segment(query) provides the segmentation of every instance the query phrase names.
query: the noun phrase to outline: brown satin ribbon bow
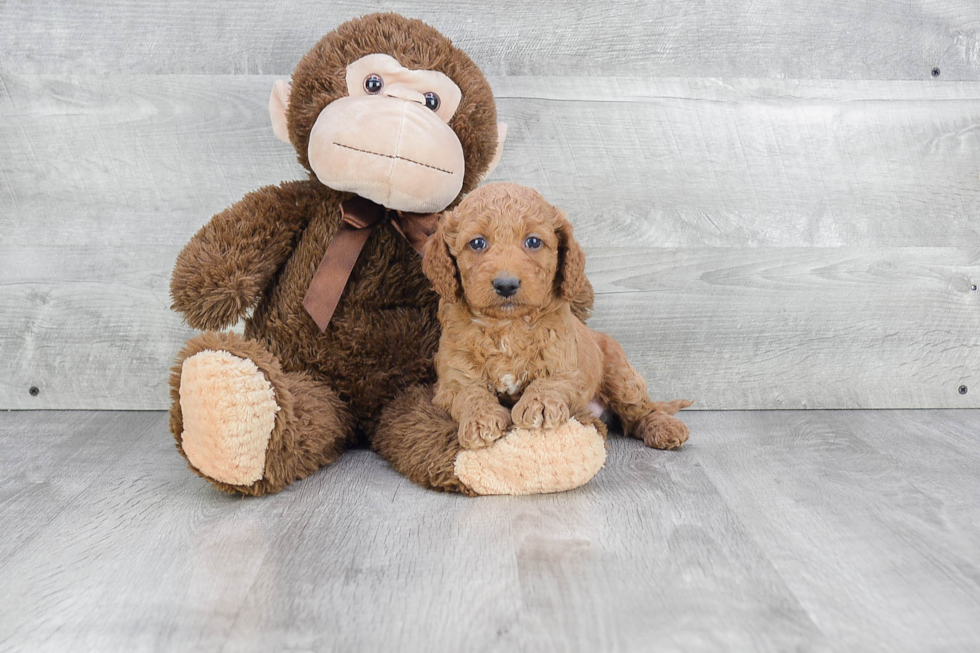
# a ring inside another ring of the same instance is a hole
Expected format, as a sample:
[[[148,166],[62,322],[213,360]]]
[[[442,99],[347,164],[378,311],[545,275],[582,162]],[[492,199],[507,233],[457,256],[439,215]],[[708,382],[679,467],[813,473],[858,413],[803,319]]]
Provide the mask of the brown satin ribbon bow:
[[[374,229],[386,219],[390,219],[394,227],[411,245],[421,255],[424,244],[436,229],[439,214],[419,214],[390,210],[367,199],[356,196],[341,203],[342,223],[319,264],[303,301],[303,306],[317,324],[321,332],[325,331],[335,311],[359,255]]]

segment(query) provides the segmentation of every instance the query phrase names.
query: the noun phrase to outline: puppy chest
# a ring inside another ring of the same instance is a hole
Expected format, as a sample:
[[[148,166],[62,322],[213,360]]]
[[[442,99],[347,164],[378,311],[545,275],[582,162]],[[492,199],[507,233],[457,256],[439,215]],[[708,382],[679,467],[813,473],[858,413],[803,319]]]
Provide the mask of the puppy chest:
[[[506,373],[497,378],[494,384],[494,390],[498,396],[506,396],[515,397],[520,395],[527,382],[527,373],[523,373],[519,375],[511,373]]]
[[[532,370],[528,361],[523,357],[499,351],[488,355],[484,369],[484,379],[491,388],[499,395],[519,395],[530,381]]]
[[[499,396],[519,398],[529,383],[536,379],[546,377],[557,371],[550,361],[558,361],[562,358],[560,348],[556,348],[546,332],[543,338],[533,333],[531,338],[526,334],[507,334],[488,339],[484,344],[485,362],[483,366],[485,383]]]

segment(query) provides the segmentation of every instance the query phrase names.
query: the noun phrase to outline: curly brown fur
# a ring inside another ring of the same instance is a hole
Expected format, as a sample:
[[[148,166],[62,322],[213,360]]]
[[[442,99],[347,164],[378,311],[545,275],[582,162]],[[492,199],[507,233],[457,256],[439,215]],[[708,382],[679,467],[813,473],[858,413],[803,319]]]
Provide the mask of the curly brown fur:
[[[229,335],[200,337],[228,339],[222,349],[251,359],[265,372],[283,403],[267,458],[268,477],[250,488],[221,488],[251,494],[273,492],[335,458],[337,452],[323,453],[323,436],[341,446],[333,425],[319,435],[317,411],[350,416],[355,432],[363,438],[374,434],[382,408],[412,385],[434,382],[432,358],[438,344],[437,297],[421,270],[421,258],[389,222],[377,227],[365,246],[326,331],[322,333],[302,305],[315,270],[341,222],[340,203],[352,195],[327,188],[312,173],[309,179],[258,190],[216,216],[195,235],[178,257],[170,287],[174,306],[192,326],[203,329],[224,329],[254,310],[245,320],[245,339],[240,342]],[[369,53],[389,53],[406,67],[439,70],[453,79],[462,91],[463,98],[450,124],[463,145],[466,169],[460,197],[473,188],[488,168],[497,146],[496,111],[490,87],[474,63],[433,28],[394,14],[375,14],[347,22],[326,36],[302,59],[295,72],[288,110],[288,129],[300,162],[308,168],[307,141],[313,124],[324,105],[345,94],[344,69],[351,62]],[[170,426],[179,443],[182,426],[176,393]],[[187,344],[190,352],[201,346],[196,338]]]
[[[232,485],[209,478],[188,462],[188,467],[223,491],[251,495],[259,495],[277,492],[292,482],[305,477],[320,467],[337,459],[351,441],[354,425],[353,418],[334,392],[302,372],[293,373],[283,372],[276,358],[260,344],[232,333],[217,333],[207,332],[187,341],[170,373],[170,392],[172,401],[169,418],[171,432],[174,436],[178,451],[185,456],[182,445],[183,420],[179,392],[183,361],[202,351],[226,351],[237,357],[251,359],[273,387],[279,408],[268,447],[263,479],[249,486]]]
[[[648,398],[644,379],[630,366],[621,347],[609,336],[589,330],[572,312],[572,301],[585,285],[585,257],[564,214],[531,189],[503,183],[484,186],[467,197],[458,207],[444,215],[437,232],[427,245],[423,267],[442,296],[439,313],[443,331],[435,361],[438,374],[434,403],[459,423],[459,440],[464,449],[488,446],[512,425],[524,428],[553,427],[584,411],[593,399],[612,409],[622,421],[625,432],[656,448],[676,448],[688,437],[686,426]],[[520,284],[503,292],[498,283]]]

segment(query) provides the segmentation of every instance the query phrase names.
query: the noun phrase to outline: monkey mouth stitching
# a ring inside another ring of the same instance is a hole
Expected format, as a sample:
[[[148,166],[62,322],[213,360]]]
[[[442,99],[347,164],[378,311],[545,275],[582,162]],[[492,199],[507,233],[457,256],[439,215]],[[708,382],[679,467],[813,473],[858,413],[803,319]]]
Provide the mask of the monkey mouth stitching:
[[[401,160],[428,168],[447,174],[453,175],[453,172],[424,163],[396,155],[391,155],[379,153],[354,147],[337,142],[333,142],[334,145],[347,149],[359,152],[392,159]]]

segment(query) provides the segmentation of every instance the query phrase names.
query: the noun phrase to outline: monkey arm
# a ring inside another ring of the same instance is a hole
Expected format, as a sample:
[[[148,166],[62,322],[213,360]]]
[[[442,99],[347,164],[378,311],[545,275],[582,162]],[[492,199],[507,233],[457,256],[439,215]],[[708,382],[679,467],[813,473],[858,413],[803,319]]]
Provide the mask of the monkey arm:
[[[297,181],[262,188],[246,195],[243,199],[216,215],[197,232],[178,255],[171,280],[172,309],[182,313],[190,326],[204,330],[216,330],[228,327],[242,317],[255,304],[278,270],[293,250],[297,236],[304,229],[313,210],[313,192],[309,182]]]

